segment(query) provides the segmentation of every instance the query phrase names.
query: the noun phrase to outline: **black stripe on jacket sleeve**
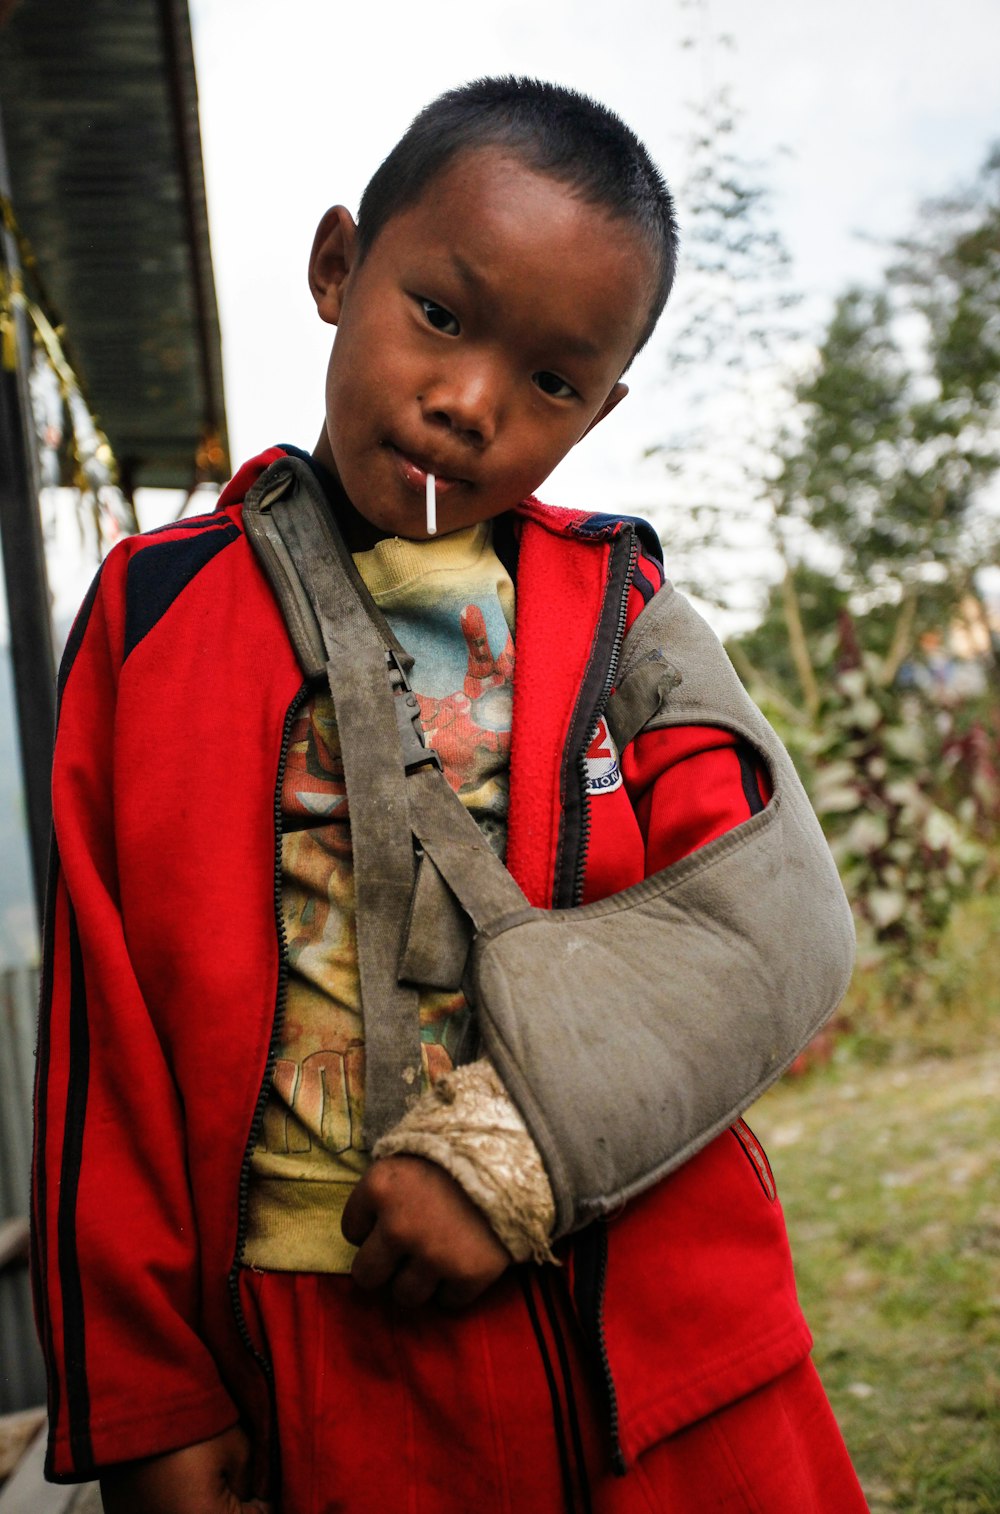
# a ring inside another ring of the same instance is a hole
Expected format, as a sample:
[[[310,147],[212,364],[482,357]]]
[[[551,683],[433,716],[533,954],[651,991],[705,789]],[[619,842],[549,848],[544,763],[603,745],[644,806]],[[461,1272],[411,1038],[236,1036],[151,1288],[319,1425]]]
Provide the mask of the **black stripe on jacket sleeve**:
[[[752,749],[744,743],[739,743],[736,749],[740,768],[743,791],[748,804],[751,816],[760,812],[766,807],[760,790],[757,767]]]
[[[654,584],[644,572],[642,566],[643,559],[639,558],[633,570],[632,583],[640,594],[644,602],[648,604],[662,584],[663,580],[661,574],[659,582]]]
[[[146,546],[132,557],[128,567],[124,648],[123,661],[154,627],[196,575],[220,552],[240,538],[240,531],[228,520],[225,526]]]

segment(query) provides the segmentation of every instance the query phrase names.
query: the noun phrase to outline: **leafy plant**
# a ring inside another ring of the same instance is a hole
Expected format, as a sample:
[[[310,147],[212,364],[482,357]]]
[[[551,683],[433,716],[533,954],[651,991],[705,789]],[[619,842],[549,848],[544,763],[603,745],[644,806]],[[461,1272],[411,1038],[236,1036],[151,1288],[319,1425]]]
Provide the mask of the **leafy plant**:
[[[861,965],[882,961],[892,968],[903,997],[913,1001],[926,977],[954,905],[968,893],[985,855],[963,822],[938,802],[946,778],[944,756],[930,709],[916,691],[904,696],[886,682],[884,660],[859,648],[850,616],[842,613],[837,641],[837,656],[807,751],[813,802],[827,834],[858,922]]]

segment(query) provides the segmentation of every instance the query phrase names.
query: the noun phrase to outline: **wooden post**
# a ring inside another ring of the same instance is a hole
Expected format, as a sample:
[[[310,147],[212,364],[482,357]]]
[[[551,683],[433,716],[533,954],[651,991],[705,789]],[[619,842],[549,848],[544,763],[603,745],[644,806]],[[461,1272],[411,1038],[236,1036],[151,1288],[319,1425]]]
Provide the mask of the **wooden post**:
[[[0,545],[2,549],[18,729],[36,910],[40,930],[43,913],[51,819],[50,782],[56,707],[53,642],[50,601],[40,517],[37,456],[27,383],[31,349],[30,334],[22,312],[14,311],[14,351],[8,341],[0,361]],[[0,273],[8,290],[20,271],[13,238],[0,226]],[[2,124],[0,119],[0,192],[11,195]]]

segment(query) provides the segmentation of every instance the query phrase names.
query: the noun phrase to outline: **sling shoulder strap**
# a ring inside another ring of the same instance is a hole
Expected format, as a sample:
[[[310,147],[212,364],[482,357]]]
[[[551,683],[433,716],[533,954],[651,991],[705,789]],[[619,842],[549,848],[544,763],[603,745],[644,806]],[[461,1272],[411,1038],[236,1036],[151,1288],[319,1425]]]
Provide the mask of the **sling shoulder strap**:
[[[462,979],[474,928],[531,912],[526,899],[444,777],[438,756],[426,745],[417,700],[407,680],[413,660],[401,646],[364,585],[308,465],[292,456],[274,462],[259,478],[244,500],[244,527],[276,595],[303,670],[311,680],[326,676],[334,702],[350,810],[355,882],[359,971],[366,1050],[365,1144],[370,1145],[399,1119],[420,1084],[420,1037],[417,985],[456,988]]]

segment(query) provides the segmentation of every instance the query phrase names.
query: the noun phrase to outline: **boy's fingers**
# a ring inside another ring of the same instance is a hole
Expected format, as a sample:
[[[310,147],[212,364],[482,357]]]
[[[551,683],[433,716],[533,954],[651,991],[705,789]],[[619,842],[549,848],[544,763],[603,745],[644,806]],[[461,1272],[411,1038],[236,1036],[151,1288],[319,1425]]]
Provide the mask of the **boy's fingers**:
[[[436,1293],[436,1300],[445,1310],[461,1310],[473,1303],[496,1278],[491,1278],[472,1281],[450,1281],[442,1283]]]
[[[405,1254],[399,1246],[388,1240],[383,1226],[376,1225],[367,1236],[353,1260],[351,1271],[354,1281],[365,1290],[373,1290],[383,1286],[389,1282]]]
[[[440,1280],[440,1275],[436,1267],[420,1258],[411,1257],[398,1272],[393,1280],[391,1290],[394,1301],[404,1308],[415,1308],[426,1304],[434,1294]]]
[[[363,1180],[354,1186],[343,1211],[341,1226],[343,1236],[352,1245],[361,1246],[369,1235],[375,1224],[378,1212],[366,1185]]]

